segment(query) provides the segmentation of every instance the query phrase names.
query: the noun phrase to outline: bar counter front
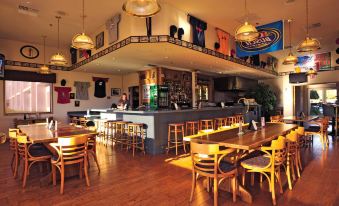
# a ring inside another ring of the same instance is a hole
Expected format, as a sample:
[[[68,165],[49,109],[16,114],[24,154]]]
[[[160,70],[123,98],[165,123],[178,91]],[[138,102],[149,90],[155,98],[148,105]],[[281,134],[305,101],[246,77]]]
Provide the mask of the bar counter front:
[[[244,119],[245,123],[246,123],[252,120],[259,121],[260,111],[261,106],[255,106],[251,108],[249,112],[245,114],[246,110],[245,106],[230,106],[225,108],[217,107],[210,107],[198,109],[172,110],[147,111],[131,110],[124,111],[118,110],[96,110],[92,109],[91,111],[101,111],[101,119],[130,121],[136,123],[141,123],[145,124],[146,134],[146,138],[145,145],[146,153],[155,155],[156,154],[160,154],[166,152],[168,129],[168,124],[173,123],[184,123],[187,121],[198,121],[204,119],[211,119],[232,116],[239,113],[244,114]]]

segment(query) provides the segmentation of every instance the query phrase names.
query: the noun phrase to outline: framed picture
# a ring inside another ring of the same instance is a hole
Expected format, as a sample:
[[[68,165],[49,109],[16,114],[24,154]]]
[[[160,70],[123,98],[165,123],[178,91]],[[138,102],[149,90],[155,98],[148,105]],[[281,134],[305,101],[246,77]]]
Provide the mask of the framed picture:
[[[79,107],[80,105],[80,101],[76,100],[75,103],[75,107]]]
[[[75,99],[75,93],[70,93],[70,99]]]
[[[120,96],[121,94],[121,89],[119,88],[112,88],[111,91],[111,96]]]
[[[96,49],[98,49],[104,46],[104,32],[99,33],[96,37]]]
[[[38,57],[39,55],[39,50],[35,47],[30,45],[26,45],[22,47],[21,46],[20,53],[21,55],[26,58],[30,59],[34,59]]]
[[[5,56],[2,54],[0,54],[0,78],[4,78],[4,74],[5,62]]]

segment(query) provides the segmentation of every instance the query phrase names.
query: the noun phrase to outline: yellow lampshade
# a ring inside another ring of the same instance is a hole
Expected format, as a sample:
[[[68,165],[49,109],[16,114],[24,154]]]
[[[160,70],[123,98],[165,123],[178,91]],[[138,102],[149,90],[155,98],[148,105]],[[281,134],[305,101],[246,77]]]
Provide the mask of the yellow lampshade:
[[[123,5],[122,9],[128,14],[138,17],[142,17],[144,18],[152,16],[158,13],[161,9],[161,7],[157,0],[127,0]]]
[[[73,37],[72,42],[72,47],[77,48],[75,49],[80,49],[87,50],[92,49],[94,48],[94,44],[91,38],[84,33],[80,33],[82,34],[77,34]]]
[[[49,67],[46,66],[46,65],[42,65],[44,66],[40,67],[39,73],[44,74],[50,74],[51,72],[50,73]]]
[[[253,25],[249,24],[247,21],[236,30],[235,37],[236,41],[252,41],[258,38],[259,37],[259,33],[256,28]]]
[[[307,75],[317,75],[317,71],[312,68],[311,68],[307,71]]]
[[[298,58],[291,53],[289,53],[287,57],[284,59],[283,63],[284,65],[288,65],[293,64],[293,65],[297,63],[298,62]]]
[[[295,73],[301,73],[301,68],[300,67],[296,67],[295,69]]]
[[[306,39],[299,44],[297,50],[299,52],[310,52],[315,51],[319,49],[320,49],[321,45],[320,47],[320,42],[316,39],[314,38],[306,37]]]
[[[54,65],[61,66],[65,66],[67,63],[67,61],[65,57],[60,53],[57,53],[53,55],[50,60],[50,63]]]

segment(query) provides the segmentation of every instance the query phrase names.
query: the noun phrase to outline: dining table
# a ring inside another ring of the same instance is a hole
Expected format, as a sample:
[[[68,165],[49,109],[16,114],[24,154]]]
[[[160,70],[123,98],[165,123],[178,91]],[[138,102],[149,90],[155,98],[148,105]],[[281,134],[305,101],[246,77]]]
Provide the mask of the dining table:
[[[286,123],[290,122],[299,124],[300,126],[304,126],[304,123],[310,122],[315,120],[319,118],[320,117],[315,115],[312,115],[308,116],[303,116],[305,117],[297,116],[285,116],[283,117],[283,121]]]
[[[203,144],[217,144],[222,147],[231,148],[237,149],[240,155],[244,154],[248,154],[249,151],[259,149],[262,145],[269,144],[272,140],[277,139],[280,135],[285,135],[292,130],[296,129],[299,126],[295,124],[275,123],[266,123],[265,127],[258,127],[257,130],[250,130],[243,128],[242,133],[243,134],[239,133],[239,128],[227,128],[219,130],[215,130],[203,131],[195,135],[185,136],[183,141],[196,141]],[[238,196],[245,202],[252,203],[253,199],[249,191],[239,184]],[[229,187],[225,187],[222,189],[229,191]]]

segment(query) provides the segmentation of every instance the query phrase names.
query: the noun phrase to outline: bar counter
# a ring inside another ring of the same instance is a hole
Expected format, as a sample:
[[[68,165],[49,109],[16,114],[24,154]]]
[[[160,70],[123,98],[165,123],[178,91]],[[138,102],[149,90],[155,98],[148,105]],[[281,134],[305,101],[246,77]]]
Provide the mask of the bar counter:
[[[106,112],[100,109],[101,115],[101,119],[107,119],[114,120],[116,119],[125,121],[129,121],[137,123],[144,123],[146,128],[146,140],[145,144],[146,148],[146,153],[155,155],[156,154],[164,153],[167,145],[168,123],[184,123],[187,121],[199,120],[204,119],[211,119],[230,116],[240,113],[245,113],[245,106],[230,106],[225,108],[217,107],[210,107],[199,109],[171,110],[149,111],[129,110],[125,111],[117,110],[106,110]],[[258,121],[259,116],[261,107],[259,106],[254,106],[248,113],[244,115],[245,122],[250,122],[248,121],[254,120]],[[93,109],[92,109],[92,111],[98,111]]]

